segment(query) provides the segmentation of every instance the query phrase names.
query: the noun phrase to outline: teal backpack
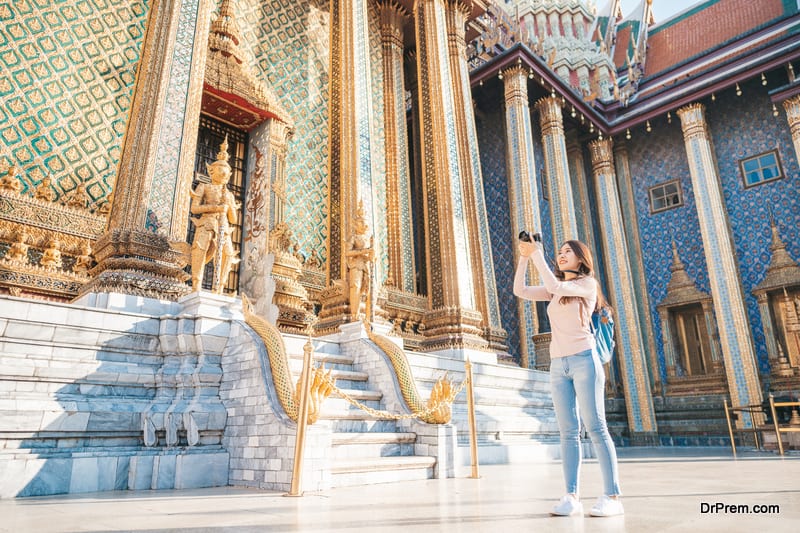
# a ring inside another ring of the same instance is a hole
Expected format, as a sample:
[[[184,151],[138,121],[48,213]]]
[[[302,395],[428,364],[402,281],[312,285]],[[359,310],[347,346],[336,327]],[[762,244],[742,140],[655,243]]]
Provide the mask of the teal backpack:
[[[610,308],[602,307],[599,311],[595,311],[592,315],[591,329],[596,341],[596,347],[600,361],[604,364],[610,361],[612,357],[615,345],[614,334],[614,323]]]

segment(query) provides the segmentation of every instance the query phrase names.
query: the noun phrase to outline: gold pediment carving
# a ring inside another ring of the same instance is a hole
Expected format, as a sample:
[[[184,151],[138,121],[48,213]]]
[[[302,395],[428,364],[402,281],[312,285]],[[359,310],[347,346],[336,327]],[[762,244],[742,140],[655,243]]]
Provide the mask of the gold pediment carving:
[[[247,131],[269,118],[273,118],[292,126],[292,122],[288,113],[280,103],[275,93],[269,85],[257,77],[244,61],[240,47],[241,39],[240,32],[234,16],[230,0],[223,0],[220,5],[218,17],[212,23],[209,36],[209,47],[204,80],[204,91],[202,107],[203,112],[223,120]]]

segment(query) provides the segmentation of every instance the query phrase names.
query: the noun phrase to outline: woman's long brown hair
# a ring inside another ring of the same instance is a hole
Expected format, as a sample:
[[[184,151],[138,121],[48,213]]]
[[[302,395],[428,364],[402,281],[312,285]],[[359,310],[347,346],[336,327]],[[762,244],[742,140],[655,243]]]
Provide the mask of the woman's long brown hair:
[[[598,311],[602,308],[610,306],[603,293],[599,282],[595,277],[592,254],[588,246],[579,240],[567,240],[564,244],[568,245],[579,260],[580,261],[578,278],[586,277],[590,277],[594,278],[597,285],[597,299],[594,311]],[[575,296],[560,297],[559,303],[565,304],[575,300],[579,300],[583,303],[583,298]],[[565,274],[559,269],[557,261],[554,268],[554,275],[560,280],[565,280]]]

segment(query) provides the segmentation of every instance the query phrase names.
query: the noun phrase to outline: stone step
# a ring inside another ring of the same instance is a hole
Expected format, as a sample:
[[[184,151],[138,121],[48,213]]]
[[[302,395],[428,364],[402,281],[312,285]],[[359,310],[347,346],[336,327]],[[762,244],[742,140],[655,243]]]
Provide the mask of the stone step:
[[[321,364],[328,368],[332,365],[353,366],[354,361],[353,357],[341,354],[324,353],[314,351],[312,357],[316,366]],[[290,365],[298,364],[301,368],[304,355],[304,353],[290,352],[288,356],[290,360]]]
[[[334,463],[342,460],[346,461],[379,457],[400,456],[414,456],[414,445],[416,441],[416,433],[406,433],[374,432],[372,433],[333,433],[332,438],[333,447],[332,454]]]
[[[334,416],[339,413],[359,410],[359,408],[353,405],[348,401],[333,394],[322,403],[322,413],[324,414],[330,412]],[[366,406],[375,409],[381,409],[380,399],[363,398],[365,399],[358,399],[357,401]],[[350,396],[354,399],[357,399],[352,395]],[[367,393],[371,391],[363,391]]]
[[[334,446],[339,445],[362,444],[415,443],[417,435],[415,433],[401,432],[369,432],[363,433],[351,432],[349,433],[334,433],[332,436],[332,443]]]
[[[341,433],[385,432],[391,433],[397,431],[397,425],[395,421],[391,420],[377,420],[370,417],[362,411],[354,411],[348,414],[344,414],[340,412],[333,416],[326,414],[324,409],[320,416],[320,419],[327,420],[334,434]]]
[[[402,481],[432,479],[436,461],[434,457],[419,456],[395,456],[369,459],[357,459],[336,461],[332,466],[331,470],[333,487],[354,486]]]

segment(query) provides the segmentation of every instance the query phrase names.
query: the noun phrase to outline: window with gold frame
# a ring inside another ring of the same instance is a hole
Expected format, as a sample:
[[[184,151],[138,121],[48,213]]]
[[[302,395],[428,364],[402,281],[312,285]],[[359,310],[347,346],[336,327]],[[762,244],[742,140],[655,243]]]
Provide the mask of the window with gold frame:
[[[714,370],[712,358],[711,340],[708,333],[704,311],[701,304],[692,304],[670,310],[674,325],[677,359],[676,364],[680,366],[679,375],[694,376],[711,374]]]

